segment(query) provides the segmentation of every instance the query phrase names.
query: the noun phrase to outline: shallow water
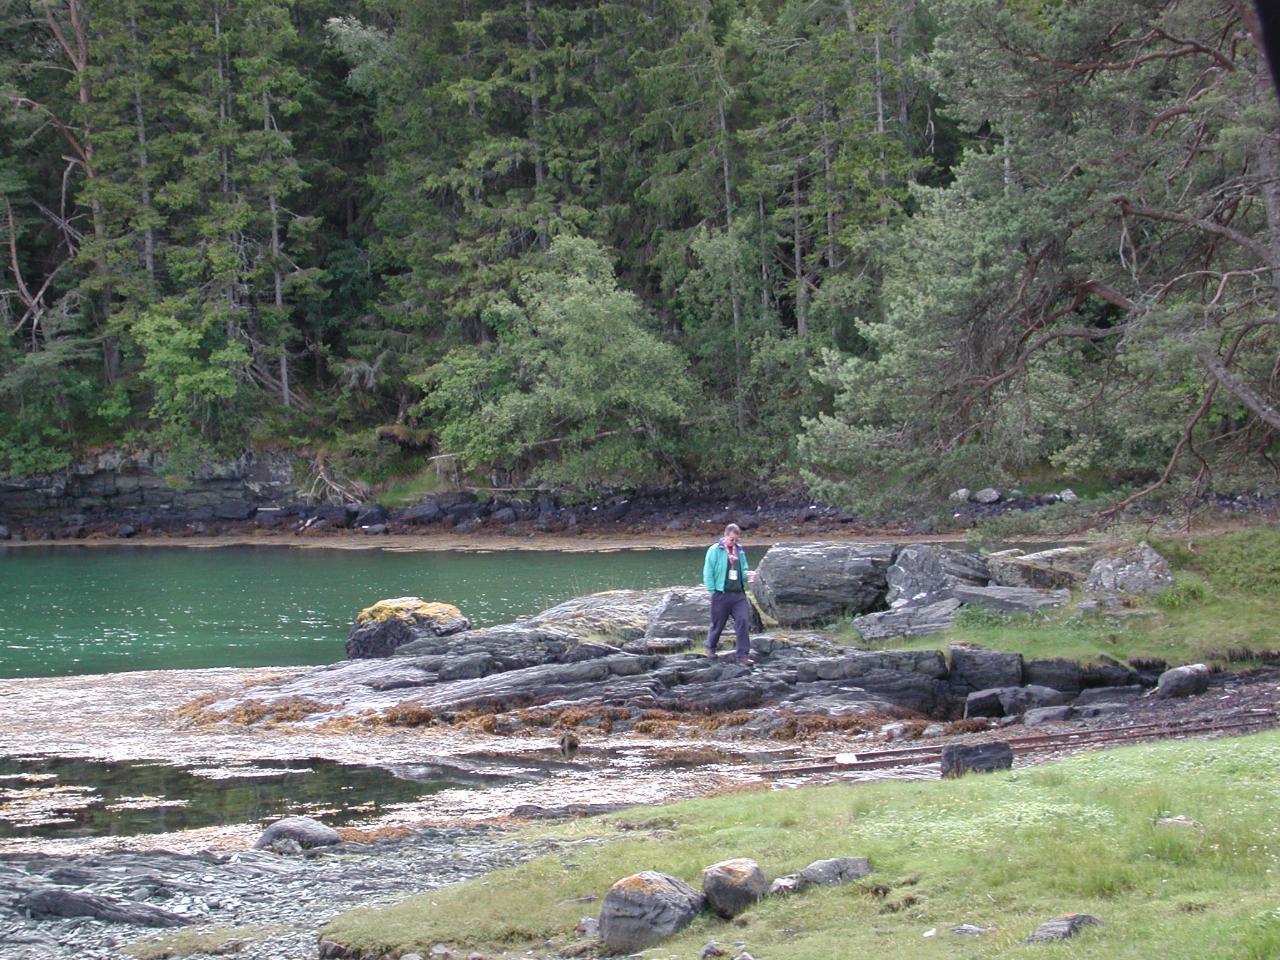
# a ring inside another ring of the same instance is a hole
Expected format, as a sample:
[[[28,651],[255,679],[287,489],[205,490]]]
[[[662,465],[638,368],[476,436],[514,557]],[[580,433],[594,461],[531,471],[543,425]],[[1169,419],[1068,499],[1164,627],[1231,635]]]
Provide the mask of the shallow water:
[[[333,826],[375,816],[393,805],[417,801],[442,789],[473,785],[465,780],[436,778],[423,781],[399,778],[380,768],[347,765],[321,759],[187,768],[148,762],[111,762],[51,757],[0,758],[0,839],[14,837],[56,838],[147,834],[239,823],[265,822],[289,815],[312,815]]]
[[[345,658],[344,639],[358,610],[386,597],[415,596],[456,604],[477,626],[506,622],[575,596],[600,590],[696,584],[700,579],[701,550],[572,553],[521,551],[481,553],[355,551],[244,546],[212,548],[59,547],[0,549],[0,677],[58,676],[135,670],[325,664]]]

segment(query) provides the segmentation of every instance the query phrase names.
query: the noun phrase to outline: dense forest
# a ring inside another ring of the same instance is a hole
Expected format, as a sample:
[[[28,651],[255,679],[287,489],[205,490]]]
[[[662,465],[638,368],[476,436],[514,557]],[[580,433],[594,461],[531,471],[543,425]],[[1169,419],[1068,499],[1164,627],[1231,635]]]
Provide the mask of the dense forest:
[[[856,508],[1036,471],[1199,490],[1275,479],[1280,381],[1280,116],[1250,5],[1228,0],[364,0],[0,0],[0,475],[61,470],[79,451],[110,443],[165,448],[173,471],[255,445],[323,451],[350,470],[374,476],[443,455],[492,482],[594,489],[696,480],[746,486],[781,478]]]

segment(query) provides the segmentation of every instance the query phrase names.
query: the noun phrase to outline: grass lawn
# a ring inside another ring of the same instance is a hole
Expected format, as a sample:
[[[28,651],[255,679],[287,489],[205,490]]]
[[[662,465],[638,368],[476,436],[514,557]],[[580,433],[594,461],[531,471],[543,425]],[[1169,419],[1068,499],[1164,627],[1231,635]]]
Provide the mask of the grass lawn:
[[[1202,960],[1212,957],[1258,960],[1280,957],[1280,800],[1280,732],[1225,741],[1163,743],[1088,754],[1050,765],[952,781],[819,787],[706,799],[559,826],[546,835],[557,841],[556,851],[524,865],[413,898],[390,908],[356,910],[335,920],[321,936],[371,951],[421,952],[440,941],[502,957],[550,952],[546,940],[568,945],[579,918],[598,912],[599,903],[570,902],[579,897],[602,897],[615,879],[654,868],[698,885],[702,867],[733,856],[752,856],[771,878],[834,855],[868,856],[876,872],[861,883],[765,900],[735,924],[703,916],[676,936],[644,952],[644,956],[694,958],[713,939],[769,960],[816,960],[868,956],[899,958],[1071,958]],[[1105,922],[1066,943],[1029,946],[1023,940],[1039,923],[1066,912],[1088,912]],[[1199,828],[1157,826],[1157,819],[1175,814],[1195,818]],[[993,929],[981,937],[954,935],[949,928],[966,922]]]

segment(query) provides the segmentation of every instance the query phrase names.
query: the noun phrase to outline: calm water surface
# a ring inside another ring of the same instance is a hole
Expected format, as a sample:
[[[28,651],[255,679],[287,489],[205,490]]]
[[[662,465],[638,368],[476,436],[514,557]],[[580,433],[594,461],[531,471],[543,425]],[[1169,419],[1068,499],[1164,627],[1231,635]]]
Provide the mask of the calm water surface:
[[[405,553],[264,547],[184,548],[49,547],[0,550],[0,677],[52,676],[151,669],[324,664],[343,659],[345,638],[356,612],[380,599],[409,595],[456,604],[478,626],[506,622],[580,594],[614,588],[643,588],[700,582],[701,551]]]

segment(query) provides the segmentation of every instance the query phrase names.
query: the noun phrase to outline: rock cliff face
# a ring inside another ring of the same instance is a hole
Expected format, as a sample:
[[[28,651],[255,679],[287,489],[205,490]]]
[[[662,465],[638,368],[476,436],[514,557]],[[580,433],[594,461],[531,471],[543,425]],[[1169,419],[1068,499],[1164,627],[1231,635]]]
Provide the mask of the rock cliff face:
[[[72,464],[65,472],[25,478],[0,478],[0,516],[25,517],[56,512],[75,514],[96,511],[123,514],[132,511],[208,511],[220,519],[241,520],[251,517],[257,508],[293,502],[299,493],[294,478],[294,457],[277,453],[246,453],[234,460],[203,466],[186,486],[172,485],[163,475],[164,455],[156,453],[129,454],[119,450],[109,450]]]

